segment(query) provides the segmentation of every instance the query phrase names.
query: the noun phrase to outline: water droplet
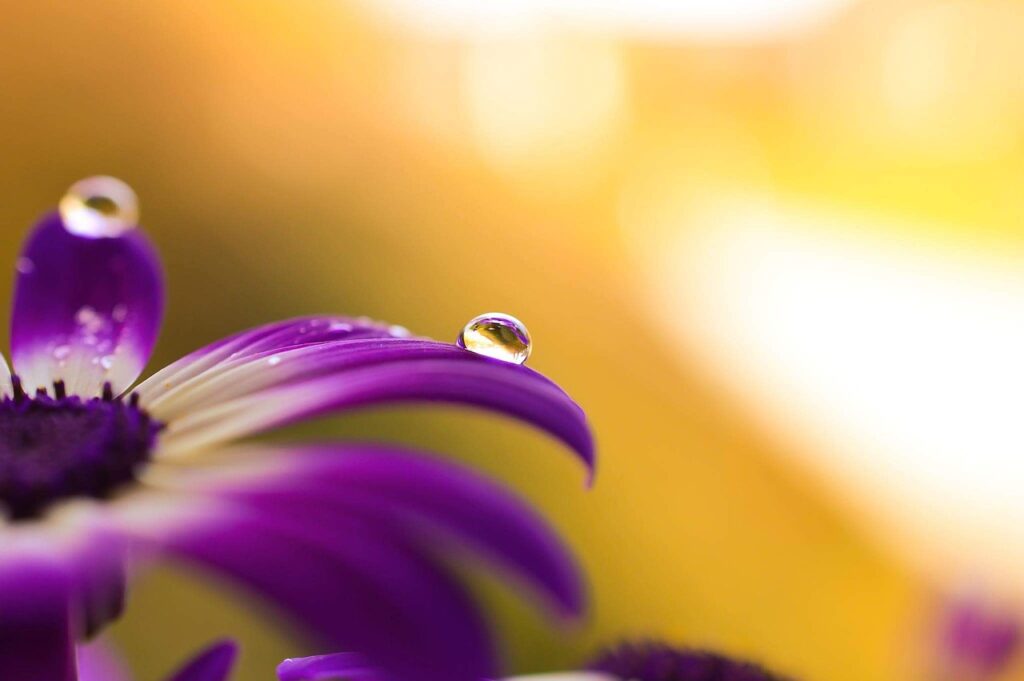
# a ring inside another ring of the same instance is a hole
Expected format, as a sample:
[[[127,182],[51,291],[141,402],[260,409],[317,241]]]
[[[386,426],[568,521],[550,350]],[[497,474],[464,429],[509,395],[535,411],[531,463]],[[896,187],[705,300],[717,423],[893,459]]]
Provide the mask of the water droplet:
[[[128,309],[127,305],[123,304],[118,304],[113,308],[112,313],[112,318],[119,323],[124,322],[127,317],[128,313]]]
[[[35,268],[35,263],[30,258],[24,257],[20,257],[16,262],[16,270],[21,274],[28,275],[34,272]]]
[[[60,361],[67,359],[70,355],[72,351],[70,345],[60,345],[55,348],[53,352],[54,358]]]
[[[412,335],[410,331],[403,326],[397,325],[391,325],[388,331],[391,336],[398,338],[407,338]]]
[[[273,356],[268,359],[268,364],[272,366],[276,366],[277,365],[282,361],[280,356]]]
[[[106,323],[103,317],[95,309],[90,306],[84,306],[76,312],[75,319],[82,333],[88,335],[95,335],[104,329]]]
[[[59,204],[59,209],[65,228],[76,235],[90,238],[117,237],[134,228],[138,222],[138,202],[135,193],[129,186],[119,179],[107,176],[94,176],[75,183],[62,198]]]
[[[459,335],[457,342],[459,346],[475,353],[516,364],[523,364],[530,355],[532,347],[529,333],[524,324],[514,317],[500,313],[487,313],[474,318],[467,323]]]
[[[112,355],[106,355],[101,357],[99,361],[100,364],[104,369],[109,371],[114,365],[115,361],[115,357]]]

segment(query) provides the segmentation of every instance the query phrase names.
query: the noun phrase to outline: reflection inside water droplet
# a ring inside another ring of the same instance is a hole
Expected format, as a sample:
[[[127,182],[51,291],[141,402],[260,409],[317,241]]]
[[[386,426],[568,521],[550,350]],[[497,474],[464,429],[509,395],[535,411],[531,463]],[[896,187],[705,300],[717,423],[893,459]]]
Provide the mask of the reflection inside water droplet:
[[[119,179],[107,176],[94,176],[75,183],[61,199],[59,209],[65,227],[70,233],[89,238],[117,237],[134,228],[138,222],[138,202],[134,191],[125,183]]]
[[[510,315],[499,313],[487,313],[470,320],[459,335],[456,343],[461,347],[478,354],[516,364],[523,364],[531,354],[532,342],[528,331],[523,323]]]

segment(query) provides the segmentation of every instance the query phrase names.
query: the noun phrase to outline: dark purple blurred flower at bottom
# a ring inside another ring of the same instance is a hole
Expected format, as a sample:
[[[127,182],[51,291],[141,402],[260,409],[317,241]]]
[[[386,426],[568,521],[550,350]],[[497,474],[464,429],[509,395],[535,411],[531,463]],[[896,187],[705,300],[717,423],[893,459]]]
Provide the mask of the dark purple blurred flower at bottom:
[[[129,556],[185,559],[251,589],[324,646],[359,649],[392,674],[421,681],[472,681],[498,671],[497,656],[483,617],[454,570],[452,558],[471,552],[538,595],[555,614],[570,619],[583,613],[585,598],[579,570],[562,541],[531,507],[485,477],[420,452],[348,442],[315,446],[230,444],[270,429],[360,407],[409,402],[449,403],[481,408],[528,423],[565,442],[593,472],[593,441],[584,413],[563,391],[540,373],[364,319],[324,316],[277,322],[237,334],[188,355],[132,388],[155,343],[163,308],[163,278],[154,249],[116,203],[131,191],[109,178],[92,179],[35,226],[18,261],[11,339],[14,376],[0,358],[0,507],[8,517],[0,520],[0,680],[71,681],[77,676],[73,642],[93,635],[122,612]],[[113,186],[110,197],[84,193]]]
[[[1007,668],[1019,650],[1021,641],[1021,621],[1008,610],[993,608],[985,601],[975,598],[959,598],[949,604],[941,620],[940,643],[935,675],[941,678],[966,678],[977,680],[996,678]]]
[[[588,670],[608,674],[618,679],[644,681],[785,681],[783,677],[774,675],[755,665],[718,654],[709,652],[675,648],[660,642],[645,642],[641,643],[626,643],[603,653],[588,666]]]
[[[640,643],[626,643],[603,652],[583,670],[541,675],[517,677],[506,681],[787,681],[783,677],[774,675],[755,665],[714,653],[673,647],[664,643],[651,641]],[[399,681],[369,664],[365,657],[349,653],[336,654],[286,660],[278,668],[279,681]]]

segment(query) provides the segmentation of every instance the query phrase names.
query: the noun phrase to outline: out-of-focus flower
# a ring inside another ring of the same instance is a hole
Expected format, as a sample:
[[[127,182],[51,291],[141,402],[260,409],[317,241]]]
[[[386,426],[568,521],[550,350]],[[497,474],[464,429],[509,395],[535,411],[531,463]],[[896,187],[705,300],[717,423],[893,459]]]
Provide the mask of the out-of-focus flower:
[[[776,676],[755,665],[714,653],[675,648],[660,642],[647,642],[638,644],[626,643],[603,653],[588,667],[590,671],[599,672],[624,681],[636,679],[640,681],[659,681],[667,679],[673,681],[782,681],[782,677]]]
[[[935,677],[941,679],[968,679],[981,681],[998,677],[1009,665],[1019,650],[1021,635],[1020,619],[1006,611],[1001,611],[976,598],[960,598],[950,604],[941,621],[939,649],[935,663]]]
[[[199,652],[186,662],[175,672],[167,677],[167,681],[226,681],[232,671],[237,654],[237,646],[233,641],[224,640],[213,643]],[[102,640],[79,648],[77,658],[79,681],[132,681],[132,677],[112,650]]]
[[[672,647],[664,643],[663,642],[626,643],[603,652],[583,670],[579,671],[518,677],[506,681],[785,681],[783,677],[777,676],[755,665],[714,653]],[[279,681],[389,681],[390,677],[375,669],[360,655],[347,653],[286,660],[278,668]]]
[[[536,590],[558,615],[579,615],[586,601],[577,568],[560,540],[531,508],[484,478],[416,452],[361,445],[226,447],[224,443],[327,413],[386,403],[424,401],[476,406],[520,419],[562,439],[592,468],[594,443],[583,412],[558,386],[527,367],[490,359],[446,343],[412,337],[403,329],[363,319],[312,317],[274,323],[219,341],[174,363],[126,393],[150,355],[162,316],[163,290],[160,266],[151,245],[135,225],[134,194],[111,177],[74,187],[57,212],[37,224],[19,259],[12,328],[13,375],[0,361],[0,505],[9,514],[0,531],[0,678],[64,681],[75,677],[73,638],[93,634],[120,613],[124,599],[127,551],[176,555],[214,569],[261,594],[325,641],[357,647],[396,675],[441,681],[471,680],[496,672],[496,657],[481,616],[438,552],[450,543],[475,551]]]

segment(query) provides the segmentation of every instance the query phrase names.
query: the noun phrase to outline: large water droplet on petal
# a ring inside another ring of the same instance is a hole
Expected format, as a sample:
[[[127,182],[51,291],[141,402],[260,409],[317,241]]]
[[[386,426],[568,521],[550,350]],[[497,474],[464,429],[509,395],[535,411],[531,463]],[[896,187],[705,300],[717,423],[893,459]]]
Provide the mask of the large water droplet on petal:
[[[478,354],[516,364],[523,364],[530,355],[532,348],[530,335],[524,324],[513,316],[500,313],[487,313],[474,318],[467,323],[459,335],[456,343],[461,347]]]
[[[59,209],[65,228],[70,232],[80,236],[91,238],[116,237],[134,228],[138,222],[138,201],[134,192],[124,181],[108,176],[94,176],[75,183],[61,199]]]

